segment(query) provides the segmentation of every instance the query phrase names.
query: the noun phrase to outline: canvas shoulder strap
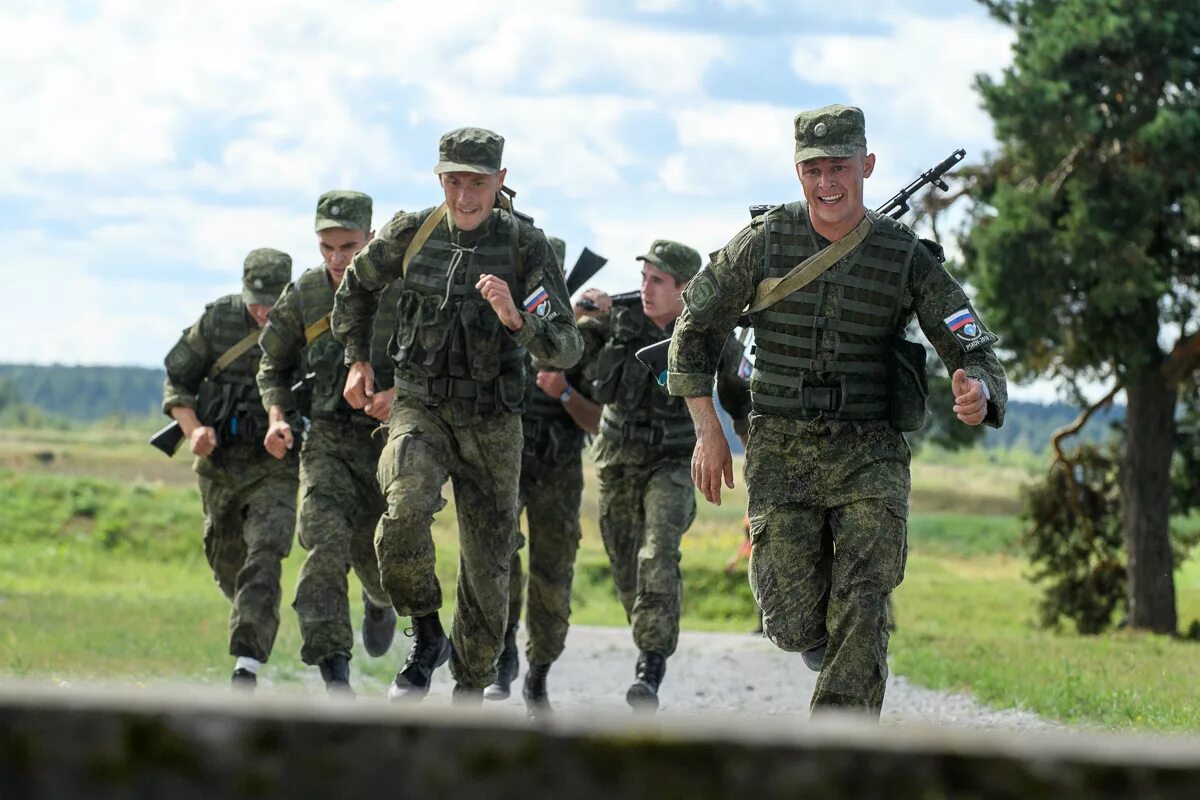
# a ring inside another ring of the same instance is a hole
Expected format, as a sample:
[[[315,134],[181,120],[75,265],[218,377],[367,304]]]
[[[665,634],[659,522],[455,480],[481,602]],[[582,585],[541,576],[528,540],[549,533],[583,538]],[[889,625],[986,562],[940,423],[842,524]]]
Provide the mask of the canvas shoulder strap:
[[[403,278],[413,257],[419,252],[431,235],[433,231],[446,215],[448,211],[446,204],[442,203],[427,218],[418,229],[410,243],[406,249],[403,257],[401,277]]]
[[[314,341],[331,328],[331,314],[325,314],[305,328],[304,333],[306,339],[306,343],[311,345]]]
[[[845,236],[809,257],[780,278],[769,278],[760,282],[756,288],[754,300],[745,313],[752,314],[760,312],[807,285],[856,248],[870,233],[873,223],[870,215],[866,215],[860,223]]]
[[[213,380],[231,364],[256,345],[261,331],[256,329],[237,342],[220,356],[209,370],[208,379]]]

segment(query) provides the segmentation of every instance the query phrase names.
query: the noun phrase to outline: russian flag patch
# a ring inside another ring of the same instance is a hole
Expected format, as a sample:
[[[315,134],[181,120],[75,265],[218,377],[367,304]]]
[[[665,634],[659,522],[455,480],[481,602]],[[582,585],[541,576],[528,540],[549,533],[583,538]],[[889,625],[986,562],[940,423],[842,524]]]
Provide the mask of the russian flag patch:
[[[523,305],[526,312],[533,314],[539,317],[544,317],[549,309],[548,294],[544,286],[540,286],[530,295],[525,299]]]
[[[964,306],[944,319],[944,323],[963,349],[968,352],[993,344],[998,341],[997,337],[986,331],[977,319],[973,311],[969,306]]]

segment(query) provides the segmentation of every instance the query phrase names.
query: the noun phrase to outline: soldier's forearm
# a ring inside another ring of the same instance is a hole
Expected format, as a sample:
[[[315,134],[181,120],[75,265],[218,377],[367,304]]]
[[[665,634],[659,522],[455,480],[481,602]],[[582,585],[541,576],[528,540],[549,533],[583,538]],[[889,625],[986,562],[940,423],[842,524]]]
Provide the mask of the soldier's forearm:
[[[704,396],[693,396],[684,398],[693,420],[697,435],[702,436],[710,435],[715,431],[722,431],[720,421],[717,415],[711,395]]]
[[[186,406],[177,406],[171,409],[171,415],[179,424],[181,430],[185,438],[190,437],[193,431],[202,426],[202,424],[197,415],[194,408]]]
[[[598,433],[602,410],[602,406],[583,396],[578,391],[574,391],[563,404],[568,413],[580,428],[586,432],[594,435]]]

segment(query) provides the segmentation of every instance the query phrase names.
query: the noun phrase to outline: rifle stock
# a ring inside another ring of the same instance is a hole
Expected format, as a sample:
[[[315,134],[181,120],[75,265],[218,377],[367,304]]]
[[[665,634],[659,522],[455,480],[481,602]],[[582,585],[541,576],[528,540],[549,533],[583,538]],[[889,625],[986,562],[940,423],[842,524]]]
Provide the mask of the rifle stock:
[[[584,247],[575,264],[565,279],[568,295],[572,295],[580,289],[588,281],[606,265],[607,259]]]
[[[183,438],[183,433],[178,421],[172,421],[156,432],[149,438],[148,443],[161,451],[169,457],[173,456]]]

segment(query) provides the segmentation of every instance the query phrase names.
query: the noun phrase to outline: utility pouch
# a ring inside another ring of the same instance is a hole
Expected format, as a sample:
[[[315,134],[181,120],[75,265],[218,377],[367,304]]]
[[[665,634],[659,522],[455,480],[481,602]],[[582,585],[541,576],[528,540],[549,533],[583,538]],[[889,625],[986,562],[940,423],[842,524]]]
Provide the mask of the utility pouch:
[[[923,345],[898,337],[893,341],[889,366],[889,401],[891,425],[898,431],[909,432],[918,430],[924,426],[927,414],[928,385],[926,375],[926,352]]]

